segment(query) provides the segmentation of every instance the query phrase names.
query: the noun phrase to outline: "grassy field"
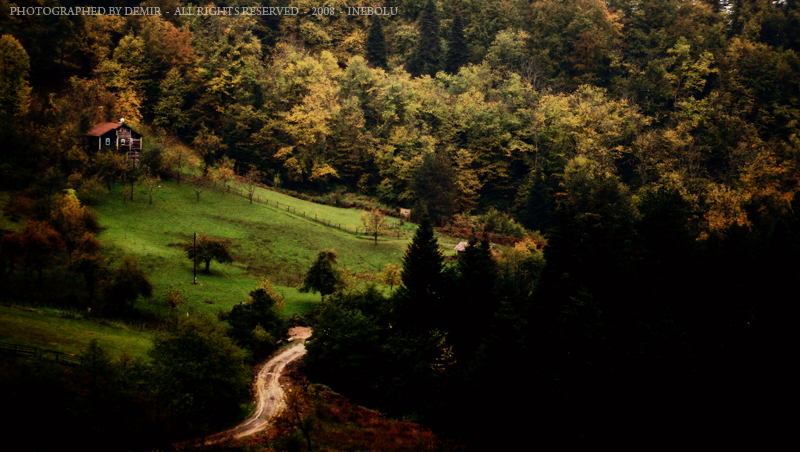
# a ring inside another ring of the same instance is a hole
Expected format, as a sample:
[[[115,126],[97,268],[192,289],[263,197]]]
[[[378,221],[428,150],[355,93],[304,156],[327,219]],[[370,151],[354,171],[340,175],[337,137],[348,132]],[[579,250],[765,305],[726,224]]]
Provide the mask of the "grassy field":
[[[340,267],[357,272],[379,272],[388,263],[399,264],[416,227],[413,223],[404,225],[400,237],[381,237],[377,245],[369,238],[348,233],[316,222],[306,217],[325,218],[353,229],[362,224],[359,220],[360,210],[336,208],[309,202],[261,189],[256,194],[261,199],[268,198],[271,204],[249,203],[247,199],[232,194],[208,190],[201,194],[200,201],[191,187],[170,181],[164,183],[150,205],[144,188],[136,189],[134,202],[122,202],[120,187],[115,187],[104,203],[96,207],[101,225],[107,229],[99,235],[102,244],[110,250],[110,257],[128,255],[136,256],[154,284],[156,296],[160,297],[169,289],[180,289],[191,304],[208,311],[228,310],[235,304],[246,300],[260,278],[268,277],[286,300],[285,315],[309,312],[321,297],[317,294],[300,294],[296,288],[319,251],[333,248],[338,254]],[[198,285],[193,285],[192,263],[179,246],[189,243],[194,232],[232,239],[235,262],[231,264],[212,263],[210,275],[198,271]],[[439,240],[445,250],[451,250],[459,240],[443,237]],[[286,210],[286,205],[292,206],[297,213]]]
[[[168,310],[160,303],[166,290],[181,289],[189,304],[207,312],[226,311],[237,303],[245,301],[261,277],[268,277],[287,301],[283,312],[287,316],[309,312],[320,300],[319,294],[300,293],[297,288],[320,249],[333,249],[338,253],[340,267],[366,275],[379,273],[387,263],[399,264],[417,226],[408,222],[392,232],[400,231],[400,237],[380,237],[377,246],[372,238],[343,231],[312,220],[315,215],[353,230],[362,225],[359,219],[360,210],[338,208],[313,203],[259,188],[256,193],[260,200],[269,199],[269,205],[254,203],[234,194],[209,190],[201,194],[200,202],[191,186],[164,181],[150,205],[143,186],[135,189],[135,200],[123,202],[120,187],[116,186],[100,205],[94,206],[104,230],[98,236],[112,265],[124,256],[135,256],[153,283],[155,290],[153,301],[138,303],[138,307],[164,316]],[[0,341],[71,353],[80,353],[93,337],[115,354],[125,351],[134,356],[145,357],[152,333],[138,330],[122,323],[98,323],[75,314],[46,308],[0,306]],[[211,263],[211,274],[202,273],[203,265],[198,265],[198,285],[193,284],[193,266],[180,245],[190,242],[194,232],[233,239],[234,262],[230,264]],[[452,250],[459,239],[443,236],[438,239],[446,255],[455,254]],[[25,222],[3,217],[2,224],[6,230],[19,230]],[[8,203],[8,194],[0,191],[0,202]]]
[[[73,313],[63,312],[57,310],[6,306],[0,305],[0,341],[66,353],[81,354],[92,339],[97,339],[99,344],[115,356],[125,351],[132,356],[146,359],[152,336],[150,332],[136,330],[127,325],[116,323],[99,323],[95,321],[81,318]]]

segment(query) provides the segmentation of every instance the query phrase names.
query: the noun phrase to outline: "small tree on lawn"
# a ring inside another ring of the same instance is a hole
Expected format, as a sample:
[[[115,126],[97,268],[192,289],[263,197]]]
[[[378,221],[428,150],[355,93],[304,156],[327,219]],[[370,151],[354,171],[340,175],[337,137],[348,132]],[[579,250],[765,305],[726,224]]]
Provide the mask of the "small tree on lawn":
[[[220,160],[212,169],[213,173],[212,177],[217,182],[221,183],[222,187],[221,188],[223,192],[228,188],[228,184],[235,179],[236,175],[234,170],[235,160],[228,158],[226,154]]]
[[[153,194],[159,190],[161,180],[159,176],[153,172],[145,165],[142,172],[141,183],[145,188],[149,196],[149,204],[152,204]]]
[[[200,195],[204,190],[210,186],[211,181],[207,174],[198,174],[192,178],[192,186],[197,196],[197,201],[200,202]]]
[[[393,291],[393,287],[400,284],[402,282],[401,275],[401,271],[396,265],[392,264],[386,264],[384,271],[380,275],[380,279],[382,283],[390,286],[390,291]]]
[[[170,150],[167,157],[169,165],[177,176],[178,180],[178,185],[180,185],[182,180],[183,174],[185,170],[191,171],[198,165],[199,161],[198,157],[189,149],[176,143]]]
[[[258,170],[252,164],[249,171],[243,176],[239,183],[247,190],[247,196],[251,204],[252,204],[254,193],[256,189],[258,184],[264,176],[264,173]]]
[[[175,289],[167,291],[164,297],[164,301],[166,306],[173,311],[186,303],[186,299],[183,295],[183,291],[178,289]]]
[[[304,283],[299,290],[303,293],[311,292],[314,293],[320,292],[323,301],[326,295],[334,293],[343,281],[339,270],[335,268],[337,256],[333,250],[319,251],[315,261],[305,275]]]
[[[386,216],[377,210],[372,211],[363,211],[360,218],[365,227],[367,235],[374,235],[375,244],[377,245],[378,239],[378,234],[386,232]]]
[[[138,260],[132,257],[125,257],[120,266],[116,270],[112,271],[111,277],[105,286],[104,291],[106,306],[110,307],[115,310],[126,307],[131,306],[136,299],[140,296],[151,297],[153,290],[152,284],[147,276],[144,272],[138,265]]]
[[[197,238],[196,253],[197,251],[197,259],[205,263],[205,273],[210,273],[210,262],[214,260],[222,264],[233,262],[233,258],[230,252],[230,248],[232,243],[230,239],[217,239],[201,233]],[[191,240],[188,244],[184,245],[184,249],[187,253],[187,257],[194,262],[195,256],[195,248]]]

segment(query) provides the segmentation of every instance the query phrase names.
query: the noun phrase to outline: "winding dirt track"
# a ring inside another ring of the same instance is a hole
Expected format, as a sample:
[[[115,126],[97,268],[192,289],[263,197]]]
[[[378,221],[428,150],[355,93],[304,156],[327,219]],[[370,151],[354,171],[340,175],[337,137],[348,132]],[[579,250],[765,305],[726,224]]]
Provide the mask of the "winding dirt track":
[[[290,329],[289,335],[298,343],[281,351],[267,361],[261,364],[253,385],[257,400],[256,410],[240,424],[228,430],[204,438],[173,445],[178,448],[196,445],[200,443],[212,444],[231,439],[236,439],[251,435],[266,429],[269,424],[269,418],[280,410],[283,406],[283,400],[284,392],[278,381],[283,370],[287,364],[305,355],[306,351],[304,342],[311,334],[310,328],[298,327]]]

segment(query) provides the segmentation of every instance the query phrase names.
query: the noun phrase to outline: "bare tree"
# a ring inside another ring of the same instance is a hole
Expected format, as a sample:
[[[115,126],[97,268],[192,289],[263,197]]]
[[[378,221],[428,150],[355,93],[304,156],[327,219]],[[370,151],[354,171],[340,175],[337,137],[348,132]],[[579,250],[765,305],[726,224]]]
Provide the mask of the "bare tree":
[[[236,175],[234,170],[235,160],[229,158],[225,155],[212,169],[212,178],[216,181],[222,183],[222,191],[224,192],[229,189],[228,184],[235,179]]]
[[[149,167],[145,165],[142,169],[142,175],[140,178],[140,182],[145,188],[149,196],[149,204],[152,204],[153,195],[159,190],[161,181],[160,177],[151,171]]]
[[[378,210],[371,211],[363,211],[359,218],[364,225],[368,235],[373,235],[376,246],[378,241],[378,234],[386,232],[386,216]]]
[[[528,59],[522,63],[521,72],[523,81],[528,82],[535,91],[541,91],[545,89],[550,85],[550,81],[547,79],[545,70],[544,70],[536,59]]]
[[[250,170],[243,177],[239,182],[248,192],[248,198],[251,205],[252,203],[254,194],[259,182],[263,179],[264,173],[256,169],[255,165],[250,165]]]
[[[211,181],[207,174],[202,173],[193,177],[191,181],[193,189],[196,193],[198,203],[200,200],[200,195],[204,190],[210,186]]]
[[[169,161],[169,165],[173,170],[177,176],[179,186],[183,178],[184,170],[188,169],[192,170],[198,165],[199,161],[198,157],[189,149],[182,145],[176,144],[171,149],[168,155]]]

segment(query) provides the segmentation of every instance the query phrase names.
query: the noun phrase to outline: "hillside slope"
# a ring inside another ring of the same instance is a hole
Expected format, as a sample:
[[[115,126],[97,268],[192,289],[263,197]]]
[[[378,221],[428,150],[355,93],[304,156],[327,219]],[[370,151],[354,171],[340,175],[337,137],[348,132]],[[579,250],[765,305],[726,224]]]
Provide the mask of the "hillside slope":
[[[143,188],[137,190],[134,202],[122,201],[120,188],[116,186],[104,203],[96,208],[100,222],[106,229],[99,237],[103,245],[120,255],[131,255],[137,257],[155,285],[155,296],[160,297],[169,289],[183,290],[188,302],[212,311],[230,309],[234,304],[245,301],[259,279],[267,277],[275,284],[276,290],[286,298],[285,315],[308,312],[319,299],[319,295],[299,293],[296,288],[318,252],[324,249],[333,249],[338,253],[340,268],[348,268],[355,273],[380,272],[388,262],[399,265],[415,225],[406,224],[399,237],[381,237],[377,245],[369,238],[333,228],[307,218],[313,215],[347,226],[349,230],[362,226],[358,218],[361,210],[336,208],[317,204],[261,189],[256,193],[261,199],[270,198],[270,205],[254,203],[233,194],[207,191],[200,195],[200,202],[191,187],[165,181],[150,205]],[[193,266],[180,245],[190,243],[194,232],[233,239],[234,263],[222,265],[212,261],[210,274],[202,274],[202,266],[198,264],[198,285],[193,285]],[[451,250],[458,240],[442,237],[442,248]],[[289,205],[294,209],[287,211],[285,205]]]

